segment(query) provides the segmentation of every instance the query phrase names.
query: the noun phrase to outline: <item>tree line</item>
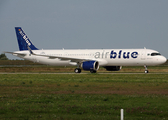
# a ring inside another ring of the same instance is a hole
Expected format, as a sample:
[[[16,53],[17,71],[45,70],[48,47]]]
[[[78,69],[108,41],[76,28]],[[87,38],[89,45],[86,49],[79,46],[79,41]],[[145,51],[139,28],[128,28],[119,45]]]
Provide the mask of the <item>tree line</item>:
[[[0,60],[8,60],[7,56],[5,54],[1,54],[0,56]]]

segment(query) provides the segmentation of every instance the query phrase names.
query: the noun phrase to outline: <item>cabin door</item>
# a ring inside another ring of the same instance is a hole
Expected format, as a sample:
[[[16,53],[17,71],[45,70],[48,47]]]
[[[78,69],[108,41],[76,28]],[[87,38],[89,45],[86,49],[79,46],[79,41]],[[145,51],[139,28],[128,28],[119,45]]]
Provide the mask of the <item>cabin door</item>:
[[[141,60],[145,60],[146,58],[146,50],[142,50],[141,53]]]

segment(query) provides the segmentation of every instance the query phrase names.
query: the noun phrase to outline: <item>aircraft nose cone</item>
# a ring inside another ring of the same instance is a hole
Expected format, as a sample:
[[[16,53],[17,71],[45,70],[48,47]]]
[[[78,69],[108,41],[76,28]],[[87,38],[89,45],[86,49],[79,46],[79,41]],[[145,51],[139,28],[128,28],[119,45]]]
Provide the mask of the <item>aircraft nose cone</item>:
[[[157,65],[164,64],[167,60],[168,59],[163,56],[158,56],[156,59],[156,61]]]
[[[165,56],[163,59],[164,64],[167,60],[167,58]]]
[[[167,58],[163,56],[162,57],[160,60],[161,64],[165,63],[167,60]]]

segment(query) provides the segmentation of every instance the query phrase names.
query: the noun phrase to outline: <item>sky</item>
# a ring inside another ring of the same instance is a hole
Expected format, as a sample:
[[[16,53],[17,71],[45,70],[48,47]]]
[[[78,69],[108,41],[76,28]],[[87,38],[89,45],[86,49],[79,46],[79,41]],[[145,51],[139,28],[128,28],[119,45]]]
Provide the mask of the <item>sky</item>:
[[[35,46],[40,49],[103,49],[120,49],[141,48],[145,47],[149,49],[153,49],[158,51],[168,59],[168,6],[168,0],[0,0],[0,54],[4,51],[10,51],[10,52],[19,50],[14,27],[21,27]],[[18,59],[18,58],[8,54],[6,54],[9,59]]]

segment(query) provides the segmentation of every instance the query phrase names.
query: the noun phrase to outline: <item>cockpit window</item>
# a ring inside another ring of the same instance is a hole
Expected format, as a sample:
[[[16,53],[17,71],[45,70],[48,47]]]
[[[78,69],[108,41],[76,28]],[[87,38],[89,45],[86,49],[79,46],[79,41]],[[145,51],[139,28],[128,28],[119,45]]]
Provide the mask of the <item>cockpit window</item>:
[[[152,53],[151,56],[153,56],[162,55],[160,53]]]

